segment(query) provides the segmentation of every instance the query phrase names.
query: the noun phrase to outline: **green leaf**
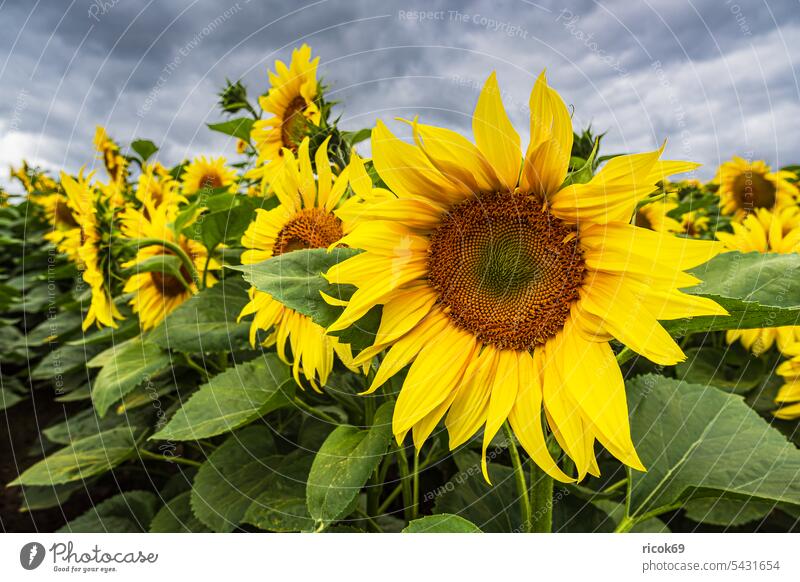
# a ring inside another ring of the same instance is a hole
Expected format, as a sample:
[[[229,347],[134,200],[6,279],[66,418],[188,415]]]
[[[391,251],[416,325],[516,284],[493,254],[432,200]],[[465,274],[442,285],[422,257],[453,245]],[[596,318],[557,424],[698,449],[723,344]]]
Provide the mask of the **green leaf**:
[[[288,367],[274,354],[268,354],[261,358],[237,365],[214,377],[195,392],[163,429],[149,438],[165,440],[193,440],[210,437],[232,431],[251,422],[261,416],[289,404],[292,398],[295,385],[290,376]]]
[[[204,214],[200,226],[201,239],[207,248],[213,249],[225,242],[237,244],[253,219],[256,206],[255,203],[256,199],[245,196],[235,196],[231,198],[232,206]]]
[[[343,139],[347,144],[351,148],[357,144],[368,139],[370,139],[372,130],[369,128],[363,128],[356,131],[342,131],[341,135]]]
[[[46,428],[41,431],[46,438],[53,443],[65,445],[89,436],[95,435],[104,431],[124,425],[129,427],[146,428],[147,424],[147,418],[150,414],[149,410],[137,412],[133,414],[123,415],[110,415],[102,418],[97,415],[94,409],[87,408],[60,422]]]
[[[455,514],[477,525],[482,531],[492,533],[513,532],[522,531],[522,522],[521,511],[512,468],[493,462],[490,468],[492,485],[487,484],[482,475],[480,459],[480,455],[467,449],[463,449],[453,454],[459,471],[441,486],[423,495],[423,500],[434,499],[436,512]]]
[[[107,362],[101,369],[92,386],[92,399],[99,416],[103,417],[111,406],[137,387],[146,382],[154,375],[169,366],[171,362],[170,356],[154,343],[139,338],[110,348],[111,354]]]
[[[764,518],[774,507],[774,503],[756,500],[742,501],[738,499],[714,498],[690,499],[685,505],[686,517],[696,522],[726,527],[737,527]]]
[[[123,276],[129,276],[140,273],[153,272],[159,273],[163,276],[168,276],[176,278],[187,286],[192,282],[186,279],[182,271],[183,264],[181,259],[174,255],[160,254],[148,258],[134,265],[123,271]]]
[[[273,495],[288,488],[281,485],[281,480],[296,484],[305,482],[311,460],[310,455],[304,455],[304,468],[297,474],[291,477],[286,474],[287,456],[278,454],[274,446],[272,433],[266,426],[250,426],[229,437],[208,459],[198,470],[192,490],[191,504],[195,515],[214,532],[232,532],[243,520],[258,496],[263,493]],[[249,513],[248,521],[264,525],[265,513],[257,516],[255,511]],[[264,496],[256,505],[264,508]],[[311,522],[306,513],[305,520]],[[274,511],[274,506],[268,508]]]
[[[254,120],[253,119],[242,117],[244,118],[237,118],[224,122],[213,124],[207,124],[210,129],[228,135],[238,138],[250,144],[250,134]]]
[[[457,515],[449,514],[438,514],[425,517],[411,521],[406,528],[402,529],[402,533],[481,533],[481,529],[471,522]]]
[[[337,299],[347,300],[355,290],[352,286],[336,285],[329,284],[322,275],[331,267],[359,253],[358,249],[338,248],[329,253],[324,249],[305,249],[283,254],[256,264],[230,267],[243,273],[245,279],[259,290],[269,293],[275,300],[300,313],[308,316],[317,324],[327,326],[337,319],[343,308],[329,305],[322,299],[321,292]]]
[[[634,517],[671,507],[689,498],[722,497],[737,499],[754,499],[800,504],[800,452],[738,397],[707,386],[687,383],[655,375],[639,376],[627,383],[633,440],[642,462],[649,470],[645,473],[631,471],[630,515]]]
[[[167,316],[162,323],[150,333],[148,340],[164,348],[186,353],[200,353],[234,351],[248,346],[249,323],[245,322],[237,323],[238,315],[248,302],[247,285],[238,277],[229,277],[221,280],[212,287],[204,289],[189,299]]]
[[[664,322],[664,327],[674,335],[685,335],[698,331],[714,331],[732,329],[746,329],[797,325],[800,321],[800,254],[795,253],[787,254],[726,252],[689,271],[703,281],[697,286],[681,290],[689,294],[711,298],[725,308],[730,316],[705,316]]]
[[[309,514],[306,505],[306,484],[313,457],[302,449],[287,455],[269,457],[265,463],[274,468],[266,487],[252,502],[245,513],[243,521],[264,530],[276,532],[294,532],[313,531],[315,523]]]
[[[54,507],[60,507],[70,498],[72,494],[87,487],[87,483],[82,481],[76,481],[67,484],[48,486],[28,486],[22,487],[20,512],[34,511]]]
[[[156,511],[158,499],[155,494],[145,491],[129,491],[114,496],[100,503],[85,513],[69,522],[57,531],[57,533],[140,533],[148,531],[149,525]]]
[[[34,369],[30,375],[31,379],[36,380],[54,379],[57,381],[61,377],[71,372],[84,369],[89,361],[104,348],[96,345],[76,346],[66,345],[57,348],[49,352],[39,363]]]
[[[761,381],[764,374],[764,362],[757,357],[753,356],[738,344],[726,348],[706,347],[700,347],[690,348],[685,351],[687,359],[677,364],[675,370],[678,378],[687,382],[706,385],[712,385],[725,390],[739,394],[745,393],[756,387]]]
[[[9,485],[41,485],[62,484],[104,473],[130,458],[135,451],[135,436],[129,428],[122,427],[81,439],[38,462],[28,469]]]
[[[142,162],[146,162],[159,149],[152,141],[144,139],[138,139],[131,142],[131,149],[140,157]]]
[[[329,435],[316,455],[309,476],[307,487],[307,504],[310,515],[319,523],[327,524],[343,517],[352,504],[388,449],[392,437],[391,428],[392,403],[385,403],[376,412],[373,426],[368,431],[351,426],[339,426]]]
[[[8,389],[4,387],[0,387],[0,411],[5,410],[26,399],[27,397]]]
[[[153,518],[150,524],[150,533],[208,533],[212,531],[196,517],[192,511],[190,503],[191,491],[186,491],[171,499],[166,505],[162,506]]]

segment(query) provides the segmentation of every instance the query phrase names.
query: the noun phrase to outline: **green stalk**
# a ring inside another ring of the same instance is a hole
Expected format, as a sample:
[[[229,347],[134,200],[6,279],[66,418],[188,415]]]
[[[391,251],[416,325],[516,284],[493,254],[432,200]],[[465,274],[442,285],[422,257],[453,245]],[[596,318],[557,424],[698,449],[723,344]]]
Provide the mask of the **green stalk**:
[[[293,402],[300,408],[309,414],[313,417],[324,420],[336,425],[340,424],[340,421],[332,416],[306,403],[301,399],[295,395]]]
[[[141,457],[149,459],[181,464],[194,467],[200,467],[203,463],[181,457],[175,456],[171,456],[153,453],[142,449],[138,451]]]
[[[419,469],[420,471],[419,462],[419,451],[415,450],[414,455],[412,482],[412,519],[417,519],[419,515]]]
[[[401,446],[396,447],[396,454],[398,462],[398,468],[401,480],[403,497],[404,513],[406,521],[410,521],[412,513],[411,510],[413,502],[413,496],[411,483],[409,478],[410,476],[408,460],[404,450]]]
[[[552,519],[554,483],[552,478],[541,469],[536,463],[532,462],[531,473],[531,501],[533,506],[533,510],[531,531],[537,533],[552,533]]]
[[[199,281],[199,277],[192,260],[180,246],[172,242],[155,238],[149,238],[145,239],[135,239],[130,241],[129,245],[134,246],[138,249],[144,248],[150,246],[160,246],[170,251],[181,260],[182,264],[190,274],[193,282]]]
[[[503,426],[508,444],[508,448],[510,453],[515,476],[518,495],[521,507],[523,531],[530,532],[532,525],[532,513],[527,482],[526,483],[525,473],[510,425],[506,421]]]

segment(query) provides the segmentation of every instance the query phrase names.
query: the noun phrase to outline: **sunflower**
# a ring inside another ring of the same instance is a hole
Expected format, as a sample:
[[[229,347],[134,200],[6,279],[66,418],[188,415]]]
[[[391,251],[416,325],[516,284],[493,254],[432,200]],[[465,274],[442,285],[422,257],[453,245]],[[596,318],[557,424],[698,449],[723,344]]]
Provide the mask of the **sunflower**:
[[[167,247],[175,244],[190,259],[196,272],[202,272],[206,265],[207,251],[203,245],[182,235],[176,236],[169,223],[175,212],[175,207],[167,204],[156,206],[149,200],[141,209],[126,208],[121,218],[122,231],[124,236],[135,239],[157,239],[167,242],[168,246],[154,244],[140,248],[134,259],[124,264],[124,268],[133,268],[157,256],[177,254]],[[138,314],[143,331],[154,327],[176,308],[198,291],[197,285],[189,269],[185,265],[180,268],[180,277],[160,271],[144,271],[133,274],[127,281],[123,289],[124,293],[136,293],[130,303],[134,312]],[[210,259],[207,266],[208,270],[217,270],[221,267],[216,260]],[[216,283],[216,278],[208,273],[206,282],[209,287]]]
[[[289,68],[280,59],[275,62],[276,73],[269,71],[270,88],[267,94],[259,98],[260,107],[266,112],[273,115],[268,119],[256,121],[251,131],[251,137],[258,152],[257,168],[248,172],[248,177],[269,179],[280,168],[280,160],[285,150],[296,153],[304,137],[308,135],[309,126],[318,126],[322,118],[320,106],[321,94],[316,77],[319,57],[311,59],[311,48],[304,43],[300,48],[293,51]]]
[[[236,181],[236,174],[234,170],[226,166],[226,161],[225,157],[209,158],[201,156],[194,159],[185,169],[182,179],[182,190],[185,197],[201,191],[208,191],[223,188],[231,189]]]
[[[692,210],[682,214],[680,222],[680,228],[678,232],[682,232],[688,236],[694,237],[699,236],[708,230],[710,221],[710,219],[704,210]]]
[[[723,214],[733,215],[735,220],[740,221],[755,209],[764,208],[769,210],[778,209],[793,205],[798,195],[798,188],[787,180],[793,173],[784,171],[771,172],[771,168],[763,161],[759,160],[751,162],[735,155],[731,160],[722,164],[719,168],[713,182],[719,185],[720,208]]]
[[[740,223],[732,223],[733,233],[717,232],[716,237],[724,243],[727,249],[743,252],[778,253],[791,253],[800,251],[800,210],[796,207],[787,207],[781,210],[773,212],[762,208],[749,215]],[[727,343],[733,343],[738,340],[747,349],[758,355],[766,351],[776,342],[782,353],[794,343],[800,341],[800,326],[785,326],[766,328],[730,330],[726,332]]]
[[[119,146],[109,137],[105,129],[101,126],[97,126],[94,138],[94,145],[97,151],[101,156],[108,174],[113,184],[120,188],[125,184],[127,177],[127,170],[128,162],[125,157],[121,155]]]
[[[59,191],[43,196],[37,197],[36,201],[43,209],[48,222],[52,226],[52,230],[44,235],[44,239],[54,244],[59,252],[65,254],[71,262],[78,264],[80,260],[78,251],[81,245],[81,228],[70,205],[68,196]]]
[[[106,326],[117,328],[116,320],[124,318],[114,303],[104,275],[103,257],[106,252],[102,230],[102,225],[98,222],[96,203],[97,196],[88,183],[88,179],[83,179],[81,175],[77,180],[62,172],[61,181],[67,196],[69,205],[79,225],[80,246],[77,251],[83,271],[82,278],[91,287],[91,303],[82,325],[84,331],[94,323],[99,327]]]
[[[674,233],[681,231],[681,224],[676,220],[671,217],[667,214],[679,206],[676,203],[665,200],[659,200],[642,206],[638,208],[634,216],[634,225],[659,232]]]
[[[244,265],[257,263],[293,250],[320,248],[327,248],[338,241],[347,230],[347,225],[333,213],[347,187],[347,174],[343,173],[334,179],[327,152],[328,138],[317,150],[315,161],[318,176],[315,182],[309,152],[309,140],[305,137],[298,149],[298,159],[289,149],[283,154],[286,162],[281,172],[277,174],[273,186],[281,204],[270,210],[258,209],[255,220],[242,237],[242,244],[247,250],[242,254],[241,261]],[[238,319],[254,314],[250,329],[250,342],[255,345],[258,330],[273,330],[262,344],[268,346],[276,344],[279,357],[292,366],[295,379],[300,385],[300,373],[318,391],[318,385],[325,385],[332,370],[335,353],[346,366],[354,370],[350,346],[327,334],[325,330],[308,317],[282,305],[267,293],[251,288],[249,302],[242,311]],[[292,361],[286,355],[287,339],[290,345]]]
[[[779,390],[774,402],[783,406],[772,413],[777,417],[786,420],[792,420],[800,418],[800,342],[791,346],[788,346],[784,352],[791,359],[779,365],[776,371],[778,375],[784,377],[785,383]]]
[[[357,286],[344,311],[328,332],[348,328],[376,304],[383,304],[382,318],[374,345],[358,354],[355,365],[389,347],[368,391],[374,391],[405,366],[411,364],[395,406],[392,431],[400,443],[410,430],[418,450],[443,417],[454,449],[483,427],[483,472],[488,481],[485,450],[506,419],[531,458],[551,476],[562,481],[575,480],[560,469],[547,451],[541,413],[560,447],[574,460],[578,479],[599,472],[592,448],[596,439],[627,466],[644,470],[631,440],[623,378],[609,342],[612,337],[660,365],[673,365],[686,357],[658,320],[727,313],[715,302],[678,291],[699,281],[683,271],[706,261],[720,251],[720,243],[679,238],[629,224],[639,201],[654,191],[662,176],[694,169],[695,163],[659,161],[661,151],[612,158],[589,183],[561,187],[567,175],[573,136],[569,111],[541,74],[530,96],[530,143],[523,157],[519,137],[504,110],[494,72],[483,87],[472,121],[476,146],[456,132],[412,122],[415,147],[393,136],[380,120],[371,135],[375,170],[397,197],[377,197],[347,211],[357,215],[357,223],[340,243],[366,251],[331,268],[326,275],[330,282]]]
[[[178,184],[168,173],[164,174],[160,169],[158,165],[145,165],[138,179],[137,185],[136,198],[141,202],[152,201],[153,205],[157,207],[163,204],[175,206],[180,203],[185,203],[186,199],[180,194]]]

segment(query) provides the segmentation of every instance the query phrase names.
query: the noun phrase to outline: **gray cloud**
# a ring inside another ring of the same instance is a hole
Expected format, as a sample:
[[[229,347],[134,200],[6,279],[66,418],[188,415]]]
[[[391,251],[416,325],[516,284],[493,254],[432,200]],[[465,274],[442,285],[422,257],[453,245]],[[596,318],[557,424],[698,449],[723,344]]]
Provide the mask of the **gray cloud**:
[[[215,94],[226,78],[242,78],[255,95],[267,87],[266,71],[278,57],[287,61],[293,47],[307,41],[321,58],[320,70],[347,128],[372,126],[375,120],[418,115],[427,123],[444,124],[467,134],[480,85],[496,69],[510,116],[525,139],[527,131],[527,98],[535,77],[546,67],[550,81],[574,109],[576,129],[591,122],[597,130],[607,131],[606,150],[631,151],[657,147],[666,138],[668,155],[702,161],[701,177],[710,177],[719,162],[735,154],[763,157],[776,166],[800,161],[800,136],[789,121],[800,118],[800,86],[794,64],[800,61],[800,11],[795,0],[748,2],[729,0],[574,1],[436,2],[321,0],[316,2],[188,1],[75,0],[72,4],[12,1],[0,4],[0,66],[4,100],[0,104],[0,166],[23,158],[51,169],[65,167],[71,171],[95,163],[91,142],[95,124],[103,124],[121,142],[144,136],[162,145],[161,157],[166,164],[199,154],[233,153],[232,141],[206,130],[204,124],[218,120]]]

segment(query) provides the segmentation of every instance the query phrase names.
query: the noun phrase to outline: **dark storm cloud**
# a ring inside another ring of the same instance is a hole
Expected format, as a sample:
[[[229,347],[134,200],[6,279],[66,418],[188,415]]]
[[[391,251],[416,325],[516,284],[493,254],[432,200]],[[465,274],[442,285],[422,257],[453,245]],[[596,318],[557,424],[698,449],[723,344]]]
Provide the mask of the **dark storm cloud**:
[[[668,154],[702,161],[706,178],[721,160],[737,152],[784,164],[800,159],[800,135],[785,120],[800,118],[800,89],[793,66],[800,56],[795,40],[800,32],[800,11],[796,1],[747,2],[734,0],[619,2],[488,2],[359,1],[331,0],[312,2],[202,1],[136,2],[129,0],[83,0],[72,2],[0,2],[0,77],[4,99],[0,100],[0,165],[15,162],[23,156],[46,167],[75,169],[93,162],[91,140],[95,124],[104,124],[120,142],[144,136],[164,145],[160,154],[167,164],[200,153],[232,152],[230,141],[205,129],[203,124],[218,120],[215,93],[227,78],[243,78],[255,95],[266,88],[266,71],[278,57],[287,60],[294,46],[307,41],[321,57],[321,73],[346,127],[372,126],[375,120],[418,115],[427,123],[442,123],[466,133],[480,86],[491,70],[497,70],[509,114],[526,139],[527,97],[534,78],[546,66],[550,81],[575,108],[576,127],[590,123],[607,132],[607,150],[626,151],[655,147],[668,137]]]

